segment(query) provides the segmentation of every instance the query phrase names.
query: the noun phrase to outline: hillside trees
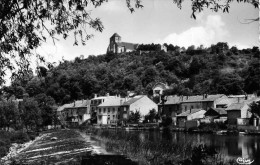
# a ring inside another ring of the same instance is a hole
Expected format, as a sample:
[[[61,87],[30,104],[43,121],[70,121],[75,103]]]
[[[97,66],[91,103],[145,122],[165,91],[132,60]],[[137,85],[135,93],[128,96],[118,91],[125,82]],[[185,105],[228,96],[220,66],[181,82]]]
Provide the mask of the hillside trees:
[[[247,76],[245,80],[245,91],[249,93],[254,93],[252,92],[260,93],[260,61],[258,60],[254,60],[256,61],[252,61],[249,65],[247,72]]]
[[[1,39],[0,46],[1,51],[0,54],[0,84],[4,83],[5,69],[13,70],[17,68],[16,73],[13,73],[13,76],[22,76],[24,73],[29,71],[30,64],[29,57],[33,55],[40,59],[41,61],[45,62],[45,59],[38,54],[33,54],[32,51],[48,38],[52,39],[54,43],[58,36],[61,36],[65,39],[73,33],[74,37],[74,45],[78,45],[80,41],[84,46],[87,40],[93,37],[90,29],[97,31],[102,32],[104,28],[100,18],[92,18],[90,10],[100,6],[107,1],[103,0],[70,0],[66,1],[60,0],[40,0],[34,1],[30,0],[26,1],[22,0],[4,0],[0,2],[0,41]],[[215,12],[221,11],[228,12],[231,4],[234,0],[230,0],[226,2],[204,0],[206,1],[191,1],[192,18],[196,18],[195,14],[202,11],[206,8],[208,8]],[[143,6],[140,0],[126,0],[126,7],[132,12],[137,8],[142,8]],[[260,3],[256,0],[248,1],[241,0],[237,0],[237,2],[243,2],[252,4],[257,9]],[[176,5],[181,8],[183,1],[177,0],[172,0]],[[180,47],[169,45],[167,48],[172,51],[176,50]],[[46,70],[43,68],[39,68],[41,76],[45,76]],[[114,58],[110,56],[106,57],[107,62]],[[157,50],[159,46],[153,45],[153,50]],[[256,18],[251,21],[260,20]],[[14,63],[11,59],[18,61]]]
[[[25,98],[22,103],[21,108],[21,118],[23,122],[23,123],[27,130],[29,129],[33,129],[34,130],[39,127],[42,123],[41,112],[39,108],[38,102],[35,99],[31,98]]]
[[[18,124],[19,118],[19,111],[16,105],[15,106],[15,102],[9,101],[0,101],[0,128],[7,128],[9,131],[9,129],[11,126],[16,127],[16,124]]]

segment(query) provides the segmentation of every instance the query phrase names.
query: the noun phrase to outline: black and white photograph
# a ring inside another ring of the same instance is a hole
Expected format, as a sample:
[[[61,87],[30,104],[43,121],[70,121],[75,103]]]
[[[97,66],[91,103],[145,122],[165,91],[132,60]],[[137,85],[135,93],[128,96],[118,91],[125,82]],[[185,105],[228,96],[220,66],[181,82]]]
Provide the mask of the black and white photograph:
[[[260,165],[260,23],[259,0],[0,0],[0,165]]]

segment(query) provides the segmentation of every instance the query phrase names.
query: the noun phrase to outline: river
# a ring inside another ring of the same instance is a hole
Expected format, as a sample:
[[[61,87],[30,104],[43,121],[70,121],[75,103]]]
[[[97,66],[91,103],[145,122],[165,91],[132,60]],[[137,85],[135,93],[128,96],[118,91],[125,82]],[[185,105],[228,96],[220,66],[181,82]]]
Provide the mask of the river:
[[[148,141],[153,142],[150,144],[163,143],[168,143],[169,145],[175,143],[183,144],[184,143],[203,144],[214,147],[224,158],[226,160],[231,160],[231,159],[235,160],[240,157],[243,158],[249,158],[255,162],[252,164],[259,165],[260,163],[260,136],[253,136],[231,135],[220,135],[210,134],[188,133],[180,132],[158,131],[135,131],[113,130],[106,130],[105,136],[117,136],[122,138],[135,137],[137,138],[136,141]],[[109,151],[109,148],[106,148],[106,143],[101,141],[98,143]],[[105,130],[99,130],[95,135],[100,135]]]

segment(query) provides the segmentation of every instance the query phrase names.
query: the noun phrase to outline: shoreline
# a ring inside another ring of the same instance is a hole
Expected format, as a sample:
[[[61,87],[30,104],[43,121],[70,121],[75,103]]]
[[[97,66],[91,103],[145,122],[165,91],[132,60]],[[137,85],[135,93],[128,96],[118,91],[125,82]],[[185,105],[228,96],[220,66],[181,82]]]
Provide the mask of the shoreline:
[[[127,126],[123,127],[115,126],[111,127],[110,125],[95,125],[93,126],[83,127],[79,129],[93,128],[96,129],[106,129],[132,131],[161,131],[166,130],[174,132],[196,133],[203,133],[221,135],[245,135],[260,136],[260,131],[255,131],[243,129],[233,129],[235,128],[229,129],[231,128],[224,129],[208,130],[195,128],[191,129],[187,129],[178,127],[145,127]]]

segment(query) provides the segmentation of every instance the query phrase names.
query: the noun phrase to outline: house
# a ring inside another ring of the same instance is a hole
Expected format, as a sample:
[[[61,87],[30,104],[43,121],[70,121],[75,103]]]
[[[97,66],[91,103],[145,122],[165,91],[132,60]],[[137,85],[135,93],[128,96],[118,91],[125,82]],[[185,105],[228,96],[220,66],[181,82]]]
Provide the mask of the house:
[[[211,108],[204,114],[205,116],[205,118],[200,121],[203,122],[208,123],[215,122],[225,122],[227,119],[227,110],[226,112],[225,108]]]
[[[173,123],[176,123],[176,115],[191,109],[198,109],[209,110],[210,108],[225,107],[230,104],[228,101],[228,97],[222,94],[214,95],[210,95],[204,94],[206,95],[186,96],[166,96],[165,99],[166,99],[165,104],[161,102],[158,106],[159,112],[161,116],[164,115],[172,117],[173,121]]]
[[[191,109],[189,110],[188,110],[176,116],[177,118],[177,122],[178,126],[183,127],[189,128],[193,127],[197,127],[199,124],[198,125],[198,120],[204,118],[204,115],[206,111],[202,109]]]
[[[153,90],[153,95],[154,97],[162,95],[164,90],[170,89],[170,87],[165,83],[164,83],[159,82],[155,84],[152,90]]]
[[[58,107],[57,112],[59,119],[62,120],[66,121],[67,124],[79,125],[86,121],[86,120],[90,119],[90,100],[77,100],[79,101],[74,101],[74,102],[69,104],[65,104],[62,106]]]
[[[116,33],[114,33],[110,38],[110,42],[108,48],[107,47],[107,52],[112,52],[118,54],[116,53],[130,52],[136,50],[138,46],[138,44],[131,43],[125,42],[121,42],[121,36],[120,36]]]
[[[235,125],[249,125],[249,119],[252,115],[252,114],[249,110],[249,105],[247,103],[243,102],[244,103],[234,103],[229,106],[226,110],[227,112],[227,118],[228,124]]]
[[[237,95],[229,96],[229,99],[232,100],[233,103],[229,106],[227,108],[226,107],[228,124],[235,125],[248,125],[249,123],[249,118],[251,118],[252,114],[250,111],[250,104],[255,101],[255,102],[260,100],[260,98],[255,95],[251,94],[249,95]]]
[[[165,96],[165,100],[166,100],[163,104],[161,101],[158,105],[158,111],[161,116],[166,115],[164,116],[171,117],[174,124],[175,126],[177,121],[176,118],[177,114],[180,114],[182,112],[180,108],[180,97],[176,95],[172,95],[174,96]]]
[[[178,115],[177,114],[177,119],[178,123],[180,121],[187,121],[196,119],[200,119],[204,118],[204,113],[205,115],[206,111],[202,109],[191,109],[189,110],[188,110]]]
[[[106,99],[105,101],[98,106],[97,117],[97,124],[104,124],[117,125],[117,124],[119,120],[119,113],[120,107],[126,99],[126,98],[115,97],[115,98]]]
[[[155,109],[157,112],[157,104],[155,103],[149,98],[145,95],[138,95],[125,101],[120,107],[120,116],[119,116],[121,121],[127,120],[131,111],[133,112],[138,111],[140,112],[141,116],[141,121],[144,120],[144,116],[148,114],[150,110]]]
[[[180,101],[180,109],[184,112],[190,109],[202,109],[207,110],[211,108],[215,108],[225,106],[228,104],[227,98],[228,98],[227,96],[223,94],[219,94],[213,95],[203,94],[205,95],[189,96],[181,96]],[[226,104],[225,102],[226,100]],[[222,104],[219,104],[220,103]]]

